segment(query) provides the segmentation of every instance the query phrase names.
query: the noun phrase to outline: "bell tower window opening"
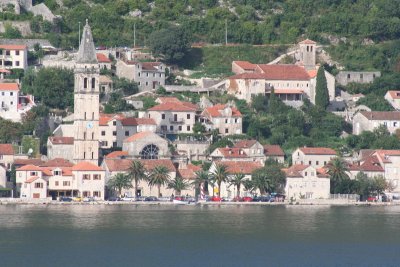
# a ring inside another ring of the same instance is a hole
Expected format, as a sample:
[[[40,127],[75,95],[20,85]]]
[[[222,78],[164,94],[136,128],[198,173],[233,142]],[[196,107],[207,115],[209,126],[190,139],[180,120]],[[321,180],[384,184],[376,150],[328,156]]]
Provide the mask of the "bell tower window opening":
[[[93,89],[95,89],[95,85],[96,79],[94,78],[92,78],[91,87]]]
[[[86,78],[84,78],[84,87],[85,89],[89,86],[88,85],[87,82],[88,84],[88,79]]]

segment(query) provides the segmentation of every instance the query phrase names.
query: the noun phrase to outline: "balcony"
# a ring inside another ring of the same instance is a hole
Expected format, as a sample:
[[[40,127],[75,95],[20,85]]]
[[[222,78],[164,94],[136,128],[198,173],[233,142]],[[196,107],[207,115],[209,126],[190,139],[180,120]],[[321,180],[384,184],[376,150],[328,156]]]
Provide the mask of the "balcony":
[[[169,119],[169,122],[172,124],[183,124],[184,123],[184,119]]]

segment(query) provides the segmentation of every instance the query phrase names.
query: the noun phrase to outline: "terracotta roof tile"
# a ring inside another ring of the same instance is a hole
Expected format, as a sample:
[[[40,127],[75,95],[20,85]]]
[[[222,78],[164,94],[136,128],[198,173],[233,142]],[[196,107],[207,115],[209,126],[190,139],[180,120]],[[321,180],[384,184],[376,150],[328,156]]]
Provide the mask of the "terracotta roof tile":
[[[74,171],[100,171],[104,170],[100,167],[89,162],[82,161],[77,164],[73,166],[71,170]]]
[[[12,145],[13,144],[0,144],[0,155],[14,155],[14,149]]]
[[[142,69],[145,70],[155,71],[158,70],[156,67],[162,64],[160,63],[162,62],[142,62]]]
[[[108,57],[101,53],[96,53],[96,56],[99,63],[110,63],[112,62]]]
[[[72,137],[65,137],[55,136],[51,136],[53,137],[49,137],[50,142],[54,145],[72,145],[74,142],[74,138]]]
[[[34,165],[28,164],[30,165],[25,165],[15,170],[20,171],[41,171],[43,170],[39,167]]]
[[[304,153],[304,154],[313,155],[336,155],[336,151],[330,148],[320,147],[303,147],[298,149]]]
[[[72,167],[73,165],[74,164],[65,159],[61,158],[57,158],[50,160],[46,162],[39,166],[48,167]]]
[[[264,155],[269,156],[284,156],[285,154],[281,147],[278,145],[264,145]]]
[[[27,183],[31,183],[37,180],[38,179],[40,178],[37,176],[33,176],[31,177],[24,182]]]
[[[222,155],[226,158],[244,158],[248,157],[247,155],[242,149],[233,147],[234,148],[229,148],[229,147],[227,148],[217,148]]]
[[[13,50],[23,50],[27,49],[27,46],[25,45],[8,45],[2,44],[1,46],[0,44],[0,49]]]
[[[400,99],[400,91],[399,91],[390,90],[386,92],[391,96],[392,99]]]
[[[217,104],[213,106],[206,108],[205,111],[212,117],[227,117],[223,114],[223,110],[227,107],[227,105],[221,104]],[[232,117],[242,117],[242,115],[238,109],[234,107],[230,107],[232,111]]]
[[[258,67],[265,76],[265,79],[270,80],[309,80],[310,78],[309,74],[307,72],[303,67],[291,64],[279,64],[275,65],[259,64]]]
[[[122,158],[128,156],[128,152],[126,151],[114,151],[110,153],[105,156],[105,158],[110,159]]]
[[[14,165],[19,166],[28,165],[32,165],[39,166],[45,162],[40,159],[32,158],[34,159],[15,159],[14,161]]]
[[[253,146],[253,145],[257,143],[257,140],[242,140],[238,142],[233,146],[236,148],[249,148]]]
[[[107,114],[101,113],[99,119],[99,125],[102,126],[107,126],[109,121],[114,120],[114,119],[117,120],[121,121],[126,117],[122,114]]]
[[[129,167],[130,167],[133,160],[131,159],[106,159],[105,161],[109,171],[114,172],[121,172],[128,171]],[[167,159],[162,159],[148,160],[140,159],[139,161],[143,163],[144,167],[149,171],[153,170],[156,166],[163,166],[167,167],[170,172],[176,172],[175,166],[173,164],[171,160]]]
[[[179,111],[183,112],[187,111],[191,112],[195,112],[197,109],[196,105],[193,104],[189,102],[179,102],[181,103],[175,102],[167,102],[155,106],[147,110],[150,111],[175,111],[179,112]]]
[[[0,91],[18,91],[19,89],[19,84],[17,83],[0,83]]]
[[[154,119],[150,118],[135,118],[131,117],[129,118],[125,118],[121,120],[121,122],[123,126],[130,126],[147,125],[156,125]]]
[[[253,64],[247,61],[233,61],[232,63],[236,64],[238,66],[244,70],[249,70],[254,71],[257,65],[255,64]]]
[[[361,114],[369,120],[400,120],[400,112],[398,111],[361,111],[360,114]]]
[[[183,178],[186,179],[195,179],[196,175],[196,172],[201,170],[201,167],[194,165],[190,163],[188,164],[187,164],[186,168],[181,168],[177,169],[178,174]]]
[[[262,167],[261,163],[257,162],[236,161],[235,161],[222,161],[215,163],[217,164],[226,166],[228,174],[233,174],[238,173],[247,174],[251,174],[253,171]]]
[[[134,141],[142,139],[154,134],[154,133],[147,131],[142,132],[136,133],[129,137],[124,140],[124,142],[134,142]]]

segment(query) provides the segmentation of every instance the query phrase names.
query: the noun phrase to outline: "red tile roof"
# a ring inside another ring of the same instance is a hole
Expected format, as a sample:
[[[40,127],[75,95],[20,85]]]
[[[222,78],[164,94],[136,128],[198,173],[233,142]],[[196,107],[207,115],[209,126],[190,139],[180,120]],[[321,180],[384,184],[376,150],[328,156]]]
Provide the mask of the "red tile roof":
[[[233,147],[234,148],[229,148],[229,147],[227,148],[217,148],[222,155],[226,158],[243,158],[247,157],[247,155],[242,149]]]
[[[125,118],[121,120],[122,125],[125,126],[129,126],[146,125],[156,125],[154,119],[150,118],[135,118],[131,117],[129,118]]]
[[[377,156],[371,156],[367,158],[366,158],[364,162],[360,165],[352,165],[348,168],[351,170],[355,171],[374,172],[384,172],[384,168],[380,165],[379,158],[378,160]]]
[[[309,39],[304,40],[299,43],[300,44],[316,44],[316,42]]]
[[[257,143],[257,140],[242,140],[238,142],[233,146],[236,148],[249,148],[253,146],[253,145]]]
[[[32,158],[34,159],[15,159],[14,161],[14,165],[20,166],[27,165],[32,165],[39,166],[45,162],[40,159]]]
[[[400,112],[398,111],[361,111],[360,114],[367,118],[369,120],[400,120]]]
[[[316,69],[314,70],[308,70],[308,75],[309,73],[310,78],[313,78],[317,76],[318,71]]]
[[[101,53],[96,53],[96,56],[99,63],[110,63],[112,62],[108,57]]]
[[[19,89],[19,84],[17,83],[0,83],[0,91],[18,91]]]
[[[114,172],[121,172],[128,171],[129,167],[130,167],[133,160],[131,159],[106,159],[105,162],[107,166],[109,171]],[[143,164],[147,171],[151,171],[152,170],[157,166],[163,166],[167,167],[170,172],[176,172],[175,166],[173,164],[171,160],[167,159],[161,159],[149,160],[139,159],[139,161]]]
[[[102,126],[107,126],[109,121],[114,120],[112,119],[119,120],[119,121],[124,119],[126,117],[122,114],[105,114],[101,113],[99,119],[99,125]]]
[[[0,155],[14,155],[14,149],[12,145],[10,144],[0,144]]]
[[[133,142],[137,140],[141,140],[140,139],[146,138],[151,135],[155,135],[154,134],[153,132],[146,131],[142,132],[136,133],[129,137],[124,140],[124,142]]]
[[[161,62],[142,62],[142,69],[145,70],[149,70],[153,71],[157,70],[157,66],[161,65]]]
[[[110,153],[105,156],[105,158],[109,159],[113,159],[120,158],[128,156],[128,152],[126,151],[114,151]]]
[[[40,178],[37,176],[33,176],[31,177],[24,182],[27,183],[31,183],[37,180],[38,179]]]
[[[264,155],[269,156],[284,156],[285,154],[281,147],[278,145],[264,145]]]
[[[195,179],[196,177],[196,172],[201,170],[201,167],[194,165],[190,163],[188,164],[187,164],[186,168],[181,168],[177,170],[178,173],[182,178],[187,179]]]
[[[223,110],[227,107],[227,105],[221,104],[217,104],[213,106],[206,108],[205,111],[212,117],[227,117],[223,114]],[[238,109],[234,107],[231,107],[232,113],[232,117],[241,117],[242,115]]]
[[[231,174],[239,173],[246,174],[250,174],[255,170],[261,168],[262,168],[262,166],[260,162],[255,162],[237,161],[220,161],[215,163],[219,165],[224,165],[226,168],[228,173]]]
[[[194,112],[197,110],[197,106],[189,102],[183,102],[177,103],[167,102],[155,106],[147,110],[150,111],[167,111],[186,112]]]
[[[304,154],[309,155],[336,155],[336,151],[330,148],[320,147],[303,147],[298,149],[304,153]]]
[[[250,70],[254,71],[257,65],[255,64],[253,64],[247,61],[233,61],[232,63],[236,64],[238,66],[244,70]]]
[[[395,91],[391,90],[386,92],[389,93],[393,100],[394,99],[400,99],[400,91]]]
[[[27,49],[27,46],[25,45],[6,45],[2,44],[4,45],[0,45],[0,49],[13,50],[23,50]]]
[[[54,137],[49,137],[49,141],[54,145],[72,145],[74,142],[74,138],[72,137],[68,137],[52,136]]]
[[[104,170],[100,167],[89,162],[82,161],[72,167],[72,171],[101,171]]]
[[[48,167],[72,167],[73,165],[74,164],[65,159],[61,158],[57,158],[50,160],[46,162],[39,166]]]
[[[310,78],[309,74],[307,72],[303,67],[291,64],[279,64],[275,65],[259,64],[258,67],[265,76],[265,79],[270,80],[309,80]]]
[[[41,171],[43,170],[39,167],[34,165],[28,164],[30,165],[26,165],[21,167],[15,170],[20,171]]]
[[[295,178],[299,177],[303,177],[304,176],[300,173],[303,171],[309,167],[310,167],[309,165],[295,164],[297,165],[292,165],[292,166],[286,169],[282,169],[286,174],[287,177],[295,177]],[[325,178],[329,177],[329,176],[324,168],[318,168],[320,169],[316,169],[316,176],[320,178]]]

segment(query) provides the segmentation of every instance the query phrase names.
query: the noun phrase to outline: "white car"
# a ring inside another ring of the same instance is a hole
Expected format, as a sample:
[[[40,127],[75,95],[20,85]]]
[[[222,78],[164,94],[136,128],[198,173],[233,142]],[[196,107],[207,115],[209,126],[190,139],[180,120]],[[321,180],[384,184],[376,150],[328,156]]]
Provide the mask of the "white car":
[[[123,201],[134,202],[135,200],[135,198],[134,197],[130,197],[126,196],[121,199]]]

